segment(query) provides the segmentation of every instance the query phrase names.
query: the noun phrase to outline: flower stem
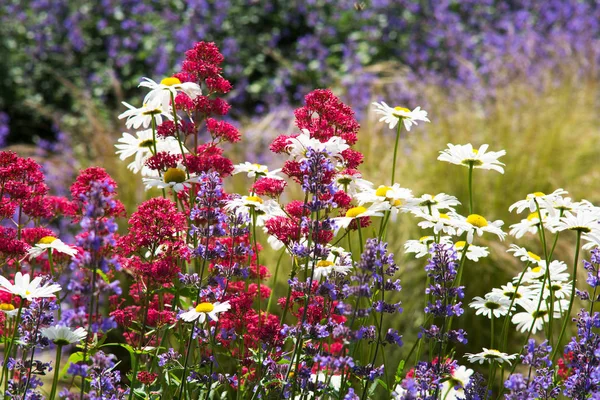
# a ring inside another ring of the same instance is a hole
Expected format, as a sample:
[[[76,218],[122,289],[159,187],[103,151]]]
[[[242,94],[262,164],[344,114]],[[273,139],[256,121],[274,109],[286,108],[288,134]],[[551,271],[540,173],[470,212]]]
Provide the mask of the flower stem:
[[[401,121],[398,121],[395,143],[393,157],[393,161],[391,177],[391,185],[393,185],[395,181],[395,174],[396,168],[397,154],[398,150],[401,127],[402,126]]]
[[[16,339],[16,334],[17,336],[19,322],[21,315],[23,307],[24,299],[21,298],[19,308],[16,316],[11,340],[8,344],[7,348],[5,348],[5,355],[3,364],[2,368],[2,375],[0,378],[0,384],[1,384],[8,372],[7,368],[7,364],[9,356],[11,352],[12,347]]]
[[[469,194],[469,214],[473,214],[473,193],[472,189],[473,173],[473,165],[471,161],[469,164],[468,184]]]
[[[49,400],[54,400],[56,394],[58,383],[58,382],[60,367],[62,349],[62,345],[57,345],[56,354],[56,358],[54,366],[54,373],[52,387],[50,395]]]
[[[574,302],[577,278],[578,260],[580,248],[581,231],[577,230],[576,248],[575,253],[573,271],[573,276],[571,293],[569,305],[563,323],[559,337],[553,352],[551,360],[554,360],[560,347],[562,339],[565,333],[567,324],[570,319],[570,315],[572,310],[572,306]]]

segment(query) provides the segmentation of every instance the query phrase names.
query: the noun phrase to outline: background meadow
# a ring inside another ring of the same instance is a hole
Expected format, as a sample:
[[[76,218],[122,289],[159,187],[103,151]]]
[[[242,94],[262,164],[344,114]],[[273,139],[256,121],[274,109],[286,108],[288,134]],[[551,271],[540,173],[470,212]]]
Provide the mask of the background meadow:
[[[283,161],[267,151],[272,138],[293,131],[293,111],[312,88],[329,87],[356,111],[361,127],[356,148],[366,156],[361,169],[364,178],[383,185],[392,166],[393,134],[368,107],[372,101],[427,109],[432,122],[402,134],[396,180],[416,194],[442,192],[456,195],[465,205],[468,199],[466,171],[435,160],[447,143],[489,144],[492,150],[507,149],[505,175],[483,171],[474,175],[475,202],[489,220],[504,219],[506,228],[521,218],[508,212],[509,205],[535,191],[568,190],[572,198],[600,202],[600,116],[599,110],[600,6],[595,0],[503,1],[482,0],[454,1],[258,1],[99,1],[96,7],[83,1],[4,1],[0,8],[0,143],[24,156],[29,155],[43,163],[55,193],[64,194],[80,168],[101,164],[118,181],[120,198],[130,214],[147,195],[141,183],[114,154],[114,144],[125,127],[116,117],[121,111],[120,101],[132,101],[142,75],[158,80],[176,70],[184,51],[200,40],[216,42],[225,57],[225,72],[235,86],[228,98],[232,105],[231,120],[243,134],[242,142],[230,147],[228,154],[235,164],[247,161],[277,166]],[[388,231],[389,250],[397,256],[403,288],[399,298],[405,311],[390,325],[403,332],[405,353],[412,346],[423,318],[424,260],[404,255],[403,242],[423,236],[410,216],[401,215]],[[480,245],[490,246],[491,256],[476,264],[466,262],[466,302],[515,276],[522,267],[505,251],[511,242],[486,241],[485,236]],[[462,351],[474,353],[489,343],[489,322],[465,306],[465,314],[456,324],[472,333]],[[573,246],[562,241],[555,258],[571,263]],[[229,180],[230,189],[239,193],[248,192],[247,181],[239,176]],[[262,261],[273,271],[279,253],[271,252]],[[521,240],[519,244],[540,253],[539,243]],[[286,281],[281,277],[275,291],[285,297]],[[514,332],[514,352],[520,348],[524,336]],[[64,226],[63,236],[69,238],[70,226]]]

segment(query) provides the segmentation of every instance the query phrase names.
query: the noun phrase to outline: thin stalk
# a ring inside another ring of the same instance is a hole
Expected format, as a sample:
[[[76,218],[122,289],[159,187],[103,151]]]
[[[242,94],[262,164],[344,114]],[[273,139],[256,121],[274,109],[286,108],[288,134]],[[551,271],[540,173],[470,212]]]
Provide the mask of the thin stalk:
[[[398,121],[395,143],[393,157],[393,163],[391,177],[391,185],[393,185],[395,181],[395,175],[397,156],[400,135],[401,129],[402,124],[400,123],[403,121]]]
[[[62,345],[58,344],[57,346],[56,357],[54,367],[54,373],[52,387],[50,395],[49,400],[54,400],[56,393],[58,384],[58,380],[60,368],[61,357],[62,349]]]
[[[469,192],[469,214],[473,214],[473,193],[472,189],[473,175],[473,163],[469,162],[468,186]]]
[[[285,251],[286,250],[282,251],[277,261],[275,273],[273,279],[273,287],[275,287],[277,283],[278,273],[279,275],[280,266],[284,253],[285,255]],[[266,312],[269,313],[271,308],[272,300],[274,296],[275,290],[272,290],[268,300]]]
[[[2,375],[0,378],[0,386],[4,379],[5,375],[8,372],[7,367],[7,362],[12,349],[13,344],[16,340],[16,336],[18,331],[18,327],[22,311],[24,301],[21,297],[19,308],[16,316],[13,330],[12,337],[8,345],[5,349],[5,355],[3,364],[2,369]]]
[[[581,230],[577,230],[576,248],[574,260],[572,288],[569,305],[564,319],[559,337],[553,352],[551,360],[554,360],[560,347],[562,340],[566,330],[566,327],[570,318],[573,303],[574,303],[575,294],[577,277],[578,261],[579,254],[580,248]]]

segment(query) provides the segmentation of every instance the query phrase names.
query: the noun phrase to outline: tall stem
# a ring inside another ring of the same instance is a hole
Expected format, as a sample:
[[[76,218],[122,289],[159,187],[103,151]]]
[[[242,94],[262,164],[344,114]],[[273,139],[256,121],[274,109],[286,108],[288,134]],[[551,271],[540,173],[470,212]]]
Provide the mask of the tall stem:
[[[8,370],[7,369],[7,365],[8,359],[11,353],[12,347],[16,339],[16,336],[18,331],[18,327],[22,311],[24,301],[21,297],[19,308],[15,319],[12,337],[8,345],[5,349],[5,355],[3,364],[2,369],[2,375],[0,378],[0,385],[7,374]]]
[[[561,345],[561,341],[565,333],[572,309],[574,301],[576,286],[577,277],[578,261],[579,254],[580,248],[581,230],[577,230],[576,248],[575,253],[573,271],[573,278],[572,283],[571,294],[568,309],[565,316],[562,326],[560,334],[552,355],[552,360],[554,360]]]
[[[56,354],[56,358],[54,366],[54,373],[52,387],[50,395],[49,400],[54,400],[56,394],[58,383],[58,379],[60,370],[60,366],[62,349],[62,345],[58,344],[57,347]]]
[[[395,181],[395,175],[396,167],[397,155],[399,143],[400,133],[401,131],[402,121],[398,121],[395,143],[393,157],[393,161],[391,177],[391,185],[393,185]]]
[[[469,166],[468,184],[469,194],[469,214],[473,214],[473,193],[472,189],[473,173],[473,165],[470,161]]]

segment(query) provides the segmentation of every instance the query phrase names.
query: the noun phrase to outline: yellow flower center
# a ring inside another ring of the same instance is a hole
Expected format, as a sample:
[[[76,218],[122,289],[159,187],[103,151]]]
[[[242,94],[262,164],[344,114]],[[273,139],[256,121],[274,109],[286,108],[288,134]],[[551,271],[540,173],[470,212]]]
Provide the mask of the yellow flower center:
[[[379,197],[386,197],[387,191],[390,190],[391,190],[391,188],[387,186],[378,186],[380,187],[376,190],[375,195]]]
[[[333,266],[334,264],[333,262],[326,260],[321,260],[317,262],[316,267],[324,267],[322,268]]]
[[[182,169],[176,168],[168,168],[163,177],[165,183],[181,183],[185,181],[186,179],[186,173]]]
[[[258,203],[263,204],[263,200],[259,197],[257,196],[247,196],[247,201],[254,202]]]
[[[474,149],[472,150],[474,154],[478,154],[479,150],[478,149]]]
[[[28,290],[26,290],[25,293],[26,296],[28,296],[32,293]]]
[[[424,243],[426,243],[433,240],[432,236],[424,236],[419,239],[419,242]]]
[[[215,307],[214,306],[213,304],[206,302],[204,302],[199,304],[195,307],[195,311],[199,313],[208,313],[213,311]]]
[[[251,164],[258,170],[260,170],[260,172],[268,172],[268,168],[267,167],[257,163],[253,163],[255,164]]]
[[[142,115],[154,115],[161,114],[162,112],[161,108],[152,108],[154,109],[149,109],[142,112]]]
[[[443,213],[440,213],[439,216],[440,219],[443,219],[450,220],[450,218],[447,214]]]
[[[3,311],[13,311],[15,309],[14,305],[13,305],[9,303],[1,303],[0,306],[0,310]]]
[[[541,259],[541,257],[536,254],[532,252],[528,251],[527,254],[533,259],[537,261],[540,261]]]
[[[538,266],[533,268],[532,267],[531,272],[535,273],[539,273],[541,270],[541,266]]]
[[[42,237],[38,242],[38,244],[50,244],[54,242],[58,238],[51,236],[44,236],[46,237]]]
[[[178,78],[174,77],[168,77],[161,80],[160,84],[167,86],[171,86],[181,84],[181,82]]]
[[[488,224],[487,220],[482,216],[477,214],[472,214],[468,216],[466,221],[470,224],[476,227],[481,228],[487,226]]]
[[[366,208],[362,206],[357,206],[359,207],[355,207],[351,208],[347,211],[345,216],[351,218],[355,218],[362,214],[366,212],[367,210]]]
[[[536,210],[536,212],[530,213],[527,218],[528,221],[532,221],[534,219],[539,219],[539,214]]]
[[[542,192],[535,192],[532,194],[536,197],[542,197],[546,195]]]
[[[150,139],[139,142],[139,147],[142,148],[152,148],[154,145],[154,140]]]
[[[465,241],[459,241],[455,243],[455,247],[457,250],[461,250],[465,247],[466,243]]]

